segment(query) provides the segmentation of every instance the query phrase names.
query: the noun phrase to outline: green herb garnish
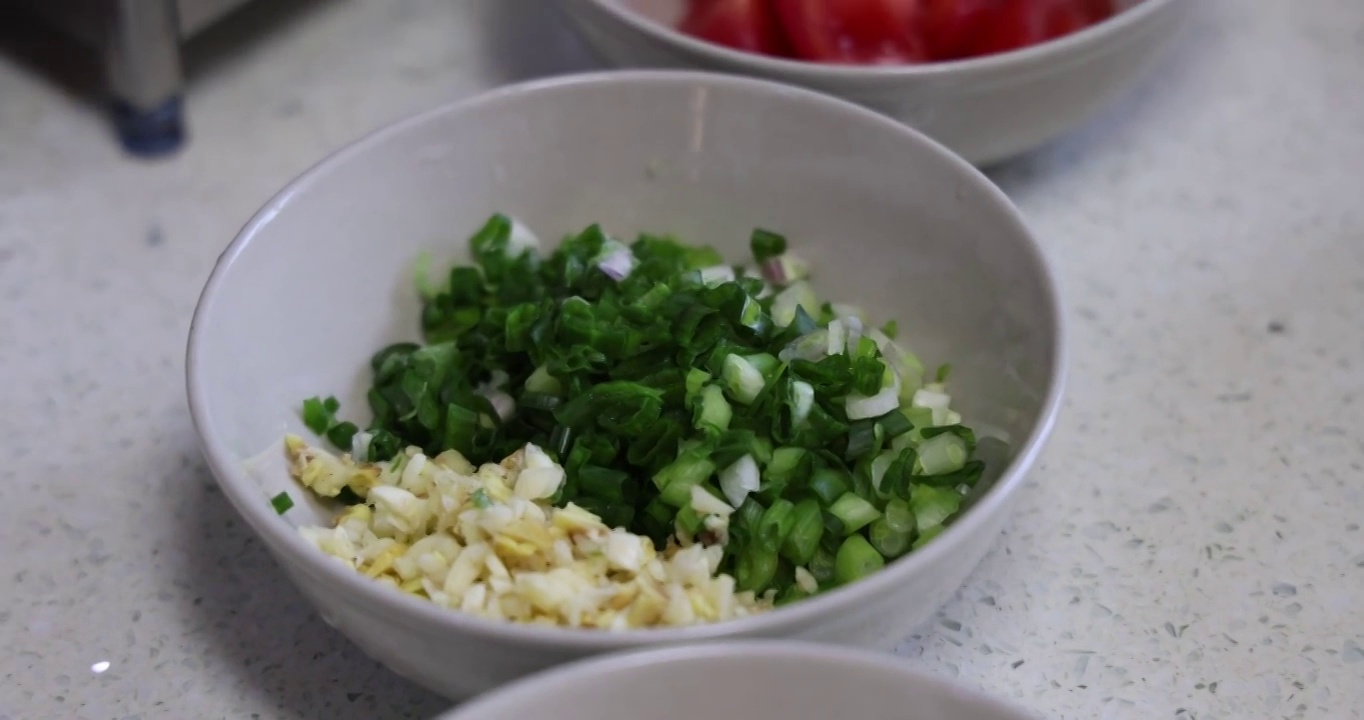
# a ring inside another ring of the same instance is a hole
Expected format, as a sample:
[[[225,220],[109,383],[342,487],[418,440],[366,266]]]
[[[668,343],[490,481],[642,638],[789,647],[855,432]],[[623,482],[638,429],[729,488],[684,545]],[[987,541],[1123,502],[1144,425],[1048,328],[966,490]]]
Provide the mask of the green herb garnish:
[[[305,400],[303,404],[302,417],[304,424],[316,434],[325,435],[332,444],[346,450],[350,450],[353,437],[358,431],[358,427],[349,421],[338,421],[335,414],[339,408],[339,401],[334,397],[329,396],[325,400],[315,397]]]
[[[287,492],[281,492],[270,499],[270,502],[277,514],[282,515],[294,507],[294,502]]]

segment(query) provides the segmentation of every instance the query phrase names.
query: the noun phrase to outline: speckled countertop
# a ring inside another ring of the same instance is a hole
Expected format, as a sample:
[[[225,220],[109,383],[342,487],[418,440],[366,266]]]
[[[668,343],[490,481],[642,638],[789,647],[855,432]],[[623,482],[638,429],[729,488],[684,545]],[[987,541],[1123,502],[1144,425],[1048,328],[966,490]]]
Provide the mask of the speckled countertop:
[[[1180,48],[1144,87],[1083,131],[994,173],[1049,245],[1068,294],[1073,362],[1067,407],[1010,532],[936,621],[901,647],[908,661],[999,693],[1055,718],[1360,718],[1364,704],[1364,204],[1364,19],[1356,0],[1199,0],[1206,7]],[[391,119],[498,82],[591,66],[576,43],[528,3],[438,0],[299,2],[262,3],[196,42],[190,55],[192,145],[174,160],[146,163],[122,158],[81,91],[89,73],[52,71],[54,54],[0,31],[0,530],[0,718],[428,718],[447,704],[379,668],[316,617],[216,491],[197,450],[183,395],[182,352],[193,303],[218,253],[244,220],[286,180],[330,150]]]

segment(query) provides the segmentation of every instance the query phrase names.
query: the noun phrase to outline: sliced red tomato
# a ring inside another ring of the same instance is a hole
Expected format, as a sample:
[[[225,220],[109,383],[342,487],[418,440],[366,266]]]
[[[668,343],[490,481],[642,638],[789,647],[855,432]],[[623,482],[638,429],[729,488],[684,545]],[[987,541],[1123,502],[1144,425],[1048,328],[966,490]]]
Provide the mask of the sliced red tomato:
[[[937,60],[961,59],[968,56],[973,38],[983,32],[998,13],[1000,0],[924,0],[922,19],[922,31],[932,59]]]
[[[922,0],[772,0],[782,27],[795,54],[802,59],[824,62],[865,64],[922,62],[929,59],[929,52],[920,28],[920,15]]]
[[[786,55],[787,46],[770,0],[692,0],[687,13],[679,27],[681,31],[692,36],[739,50],[772,55]]]
[[[1108,18],[1117,13],[1117,8],[1114,0],[1087,0],[1083,4],[1090,16],[1091,23],[1098,23]]]
[[[1097,22],[1111,14],[1111,2],[1091,0],[993,0],[988,8],[973,16],[975,25],[966,35],[965,41],[951,50],[955,57],[985,55],[1014,50],[1038,44],[1073,33]]]

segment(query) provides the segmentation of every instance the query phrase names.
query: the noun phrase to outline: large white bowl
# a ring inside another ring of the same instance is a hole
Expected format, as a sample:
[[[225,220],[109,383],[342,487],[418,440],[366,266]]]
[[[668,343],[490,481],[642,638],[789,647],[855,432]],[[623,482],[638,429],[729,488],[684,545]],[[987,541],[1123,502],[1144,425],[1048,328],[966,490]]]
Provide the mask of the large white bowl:
[[[688,0],[563,0],[559,4],[583,36],[604,59],[619,66],[697,69],[757,76],[823,91],[881,111],[922,131],[977,164],[990,164],[1034,148],[1088,119],[1132,86],[1168,45],[1195,4],[1192,0],[1118,0],[1126,9],[1110,19],[1078,33],[1034,47],[997,55],[951,62],[898,66],[845,66],[794,61],[741,52],[687,36],[673,29]]]
[[[454,710],[437,720],[506,720],[514,718],[553,718],[557,720],[693,720],[697,718],[742,718],[746,720],[992,720],[1033,720],[1037,716],[876,654],[797,643],[748,641],[650,650],[584,661],[522,680]]]
[[[593,653],[643,645],[743,636],[795,637],[853,645],[890,647],[941,605],[992,545],[1054,419],[1062,386],[1061,319],[1053,282],[1036,242],[1004,195],[975,169],[918,133],[870,111],[814,93],[750,79],[690,73],[630,72],[569,77],[514,87],[434,110],[374,133],[303,174],[266,205],[224,252],[202,295],[190,333],[187,362],[190,408],[212,470],[229,498],[325,619],[390,668],[440,693],[459,698],[542,668]],[[746,256],[749,231],[758,225],[786,233],[817,268],[816,284],[832,298],[856,301],[885,318],[898,318],[903,335],[928,362],[953,361],[954,403],[974,424],[1012,437],[1010,449],[992,464],[994,487],[937,540],[864,581],[770,613],[716,625],[618,634],[502,624],[465,616],[371,582],[308,545],[295,530],[299,524],[327,524],[334,509],[309,500],[280,518],[267,499],[282,490],[307,498],[287,475],[279,439],[287,430],[306,434],[298,415],[302,398],[335,392],[347,413],[364,418],[369,355],[387,343],[418,337],[418,302],[412,284],[412,266],[422,251],[434,251],[437,265],[465,257],[466,239],[494,210],[514,214],[547,239],[599,222],[620,236],[653,229],[713,245],[736,261]]]

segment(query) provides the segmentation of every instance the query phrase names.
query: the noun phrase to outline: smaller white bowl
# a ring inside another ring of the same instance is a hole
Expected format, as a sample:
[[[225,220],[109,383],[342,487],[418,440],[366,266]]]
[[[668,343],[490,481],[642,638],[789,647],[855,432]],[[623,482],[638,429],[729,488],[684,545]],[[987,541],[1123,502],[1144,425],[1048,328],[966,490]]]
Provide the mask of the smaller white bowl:
[[[987,696],[915,670],[887,655],[799,643],[751,641],[747,642],[685,646],[616,655],[575,663],[518,681],[449,712],[437,720],[496,720],[549,717],[559,720],[693,720],[697,718],[742,718],[746,720],[829,720],[833,718],[931,720],[1035,720],[1036,716]]]
[[[803,62],[742,52],[688,36],[674,29],[685,8],[685,0],[564,0],[559,4],[584,38],[607,61],[618,66],[697,69],[755,76],[819,90],[870,107],[918,129],[979,166],[991,164],[1035,148],[1087,120],[1128,90],[1164,51],[1195,4],[1189,0],[1118,0],[1123,10],[1110,19],[1072,35],[1021,50],[958,61],[895,66],[851,66]]]

